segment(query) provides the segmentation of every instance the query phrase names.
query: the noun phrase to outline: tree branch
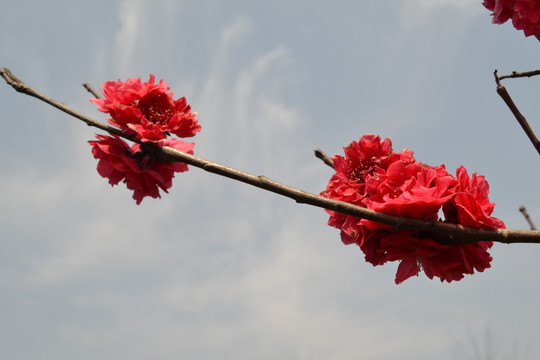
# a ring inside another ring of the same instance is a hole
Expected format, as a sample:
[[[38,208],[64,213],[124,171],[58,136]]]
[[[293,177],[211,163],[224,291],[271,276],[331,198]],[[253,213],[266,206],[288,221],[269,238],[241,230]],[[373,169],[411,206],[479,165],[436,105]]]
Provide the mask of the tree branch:
[[[316,157],[320,159],[327,165],[333,169],[334,169],[334,165],[333,160],[326,155],[321,149],[315,149],[314,152]]]
[[[16,91],[36,98],[47,103],[68,114],[85,122],[89,126],[96,127],[108,132],[119,136],[126,137],[121,130],[105,124],[77,112],[62,103],[58,102],[35,90],[13,75],[9,69],[5,68],[0,68],[0,76],[5,80],[7,84],[13,87]],[[133,139],[129,137],[126,138],[133,141]]]
[[[93,88],[90,84],[86,83],[84,83],[83,86],[87,91],[91,93],[94,97],[100,99],[102,98],[100,94],[96,91]]]
[[[525,207],[526,206],[521,206],[519,209],[522,213],[527,221],[529,225],[531,230],[537,230],[537,229],[529,215]]]
[[[530,77],[540,75],[540,70],[533,70],[535,71],[522,72],[518,72],[514,71],[509,75],[505,75],[498,77],[499,81],[505,79],[509,78],[513,78]]]
[[[540,243],[540,231],[502,229],[496,230],[484,230],[464,227],[459,225],[435,221],[426,221],[401,217],[382,213],[348,203],[327,198],[293,188],[269,179],[264,176],[256,176],[185,153],[170,147],[164,147],[160,150],[166,155],[170,156],[170,161],[180,161],[201,168],[206,171],[233,179],[291,198],[297,202],[323,208],[392,226],[401,229],[414,229],[443,235],[448,238],[447,243],[455,244],[482,241],[495,241],[505,243]]]
[[[262,176],[253,175],[185,153],[171,147],[161,147],[148,143],[159,156],[171,162],[178,161],[200,168],[206,171],[233,179],[292,199],[298,202],[377,222],[395,227],[397,229],[414,229],[439,234],[445,236],[445,243],[451,244],[468,243],[482,241],[494,241],[504,243],[540,243],[540,231],[502,229],[494,230],[484,230],[464,227],[460,225],[434,221],[426,221],[401,217],[377,212],[366,208],[316,195],[282,184]],[[137,139],[124,135],[122,131],[85,116],[58,102],[34,90],[18,79],[8,69],[0,68],[0,75],[17,91],[37,98],[83,121],[88,125],[96,127],[132,141],[140,143]]]
[[[497,88],[496,90],[499,95],[504,101],[511,111],[520,125],[539,154],[540,154],[540,142],[534,133],[532,129],[524,116],[522,115],[510,96],[505,87],[501,85],[500,80],[506,77],[497,76],[497,70],[495,70],[494,73],[495,80],[497,84]],[[507,78],[512,76],[508,75]],[[514,77],[518,76],[513,76]]]

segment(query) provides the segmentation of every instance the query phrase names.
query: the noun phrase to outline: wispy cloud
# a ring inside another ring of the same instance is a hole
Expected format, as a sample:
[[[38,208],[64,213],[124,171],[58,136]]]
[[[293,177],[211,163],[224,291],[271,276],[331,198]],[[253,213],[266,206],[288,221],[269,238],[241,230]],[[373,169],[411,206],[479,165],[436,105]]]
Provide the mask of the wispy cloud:
[[[230,24],[222,31],[217,48],[212,55],[210,68],[207,77],[204,81],[204,86],[199,102],[202,106],[207,117],[212,118],[217,118],[221,117],[223,113],[222,109],[231,101],[225,97],[230,93],[230,84],[227,75],[231,72],[229,60],[230,52],[234,50],[247,35],[251,27],[250,22],[244,18],[240,18]]]
[[[115,45],[118,69],[122,69],[123,71],[127,71],[133,62],[135,49],[139,35],[140,37],[140,19],[142,15],[142,2],[138,0],[123,0],[119,5],[120,30],[116,33],[115,40]]]
[[[198,147],[208,156],[227,157],[230,165],[241,167],[265,163],[264,167],[268,172],[285,171],[283,167],[294,155],[281,152],[283,142],[296,140],[299,147],[304,135],[297,129],[305,122],[301,110],[290,105],[282,95],[286,81],[284,69],[290,64],[288,52],[284,46],[278,45],[245,59],[239,59],[239,54],[244,53],[257,40],[250,36],[255,26],[246,18],[239,18],[222,29],[219,43],[212,55],[210,66],[203,88],[197,102],[201,109],[201,119],[204,129],[200,136]]]

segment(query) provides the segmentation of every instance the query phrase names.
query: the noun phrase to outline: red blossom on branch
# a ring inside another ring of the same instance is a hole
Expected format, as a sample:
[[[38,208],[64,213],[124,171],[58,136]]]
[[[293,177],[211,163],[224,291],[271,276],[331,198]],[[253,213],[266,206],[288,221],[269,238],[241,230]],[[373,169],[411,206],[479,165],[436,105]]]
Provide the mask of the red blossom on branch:
[[[201,128],[196,117],[197,112],[192,112],[184,97],[174,100],[173,94],[163,80],[156,84],[154,75],[151,74],[148,82],[141,82],[140,78],[130,78],[125,81],[109,81],[104,83],[102,91],[105,99],[90,99],[99,106],[98,110],[107,113],[111,116],[108,120],[110,124],[124,130],[126,134],[135,136],[143,142],[155,142],[166,138],[168,132],[181,137],[193,137]]]
[[[196,112],[192,112],[184,97],[174,100],[173,95],[162,79],[156,85],[154,75],[150,74],[149,82],[141,82],[140,78],[130,78],[125,81],[109,81],[104,83],[102,91],[104,99],[95,98],[90,100],[99,106],[98,110],[110,114],[109,123],[121,129],[125,134],[134,136],[142,142],[143,146],[135,143],[132,147],[115,135],[113,137],[97,135],[98,141],[89,141],[94,157],[99,160],[97,170],[102,177],[108,178],[111,185],[115,185],[122,181],[134,192],[133,197],[139,205],[145,196],[160,197],[159,188],[165,191],[172,186],[172,180],[175,172],[183,172],[188,170],[187,164],[179,162],[169,163],[157,159],[145,151],[144,144],[151,143],[158,146],[169,146],[192,155],[194,144],[167,138],[171,133],[181,137],[193,137],[201,128],[196,117]]]
[[[519,30],[523,30],[526,36],[530,36],[533,35],[539,37],[540,35],[540,2],[537,0],[486,0],[482,3],[488,10],[492,11],[493,23],[497,24],[501,24],[512,18],[513,27]]]
[[[458,183],[453,191],[454,195],[450,200],[444,203],[443,208],[444,214],[447,221],[469,227],[489,229],[505,228],[504,223],[498,219],[490,216],[494,209],[495,204],[489,202],[488,193],[489,195],[489,185],[483,176],[479,176],[475,173],[470,178],[465,168],[462,165],[456,172]]]
[[[345,157],[336,155],[332,158],[336,172],[329,181],[326,191],[320,194],[329,198],[348,202],[377,211],[409,218],[437,221],[442,208],[444,216],[444,221],[482,229],[504,228],[504,222],[491,216],[494,206],[488,199],[489,187],[484,177],[474,174],[470,179],[464,167],[458,168],[456,178],[448,173],[443,165],[434,167],[418,162],[411,151],[393,152],[390,139],[382,140],[376,135],[364,135],[358,142],[354,141],[344,149]],[[401,261],[396,276],[397,284],[416,274],[422,269],[429,278],[438,277],[443,281],[461,280],[464,274],[473,274],[474,270],[481,271],[489,267],[492,259],[487,251],[492,245],[492,241],[457,245],[444,244],[444,238],[414,230],[397,229],[375,222],[327,210],[330,215],[329,225],[341,229],[341,240],[346,244],[356,243],[364,253],[366,260],[375,266],[390,261]]]
[[[98,160],[97,171],[101,176],[109,179],[109,183],[113,186],[122,181],[126,184],[127,188],[134,191],[133,197],[139,205],[145,196],[156,198],[160,197],[159,188],[165,192],[172,186],[172,180],[175,172],[184,172],[188,170],[188,165],[180,162],[169,163],[158,161],[142,149],[138,143],[131,146],[117,136],[96,135],[97,141],[88,141],[92,148],[92,154]],[[187,153],[193,154],[194,143],[188,143],[178,140],[173,139],[160,141],[159,145],[170,146]]]

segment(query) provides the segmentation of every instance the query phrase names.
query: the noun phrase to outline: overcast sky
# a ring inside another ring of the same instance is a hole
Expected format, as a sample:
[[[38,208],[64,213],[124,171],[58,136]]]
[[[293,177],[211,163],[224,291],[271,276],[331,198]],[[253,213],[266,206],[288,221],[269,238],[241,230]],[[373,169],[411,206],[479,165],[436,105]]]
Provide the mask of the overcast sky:
[[[492,268],[451,284],[428,279],[423,273],[395,286],[396,263],[373,268],[357,247],[342,245],[338,230],[327,226],[326,212],[196,169],[177,175],[170,193],[157,200],[146,198],[139,207],[123,185],[112,188],[99,175],[87,141],[98,131],[34,99],[17,93],[2,82],[0,86],[2,130],[0,136],[0,354],[1,359],[134,359],[360,359],[391,360],[474,359],[474,343],[482,348],[486,332],[490,332],[498,359],[534,359],[539,357],[540,245],[494,245]],[[103,81],[139,77],[146,81],[150,72],[168,82],[177,97],[186,96],[199,118],[203,130],[194,138],[196,155],[315,193],[322,192],[333,171],[313,156],[314,147],[331,154],[342,153],[342,147],[368,132],[391,138],[397,151],[408,146],[420,161],[433,165],[445,164],[452,173],[460,164],[487,177],[491,187],[491,200],[497,203],[494,215],[504,220],[508,228],[528,228],[518,209],[523,204],[540,225],[540,158],[495,91],[493,69],[504,73],[539,69],[540,43],[507,25],[495,26],[480,0],[288,1],[211,0],[111,1],[0,1],[0,64],[40,91],[92,117],[104,121],[81,84],[88,81],[98,89]],[[537,132],[539,78],[510,80],[504,83]]]

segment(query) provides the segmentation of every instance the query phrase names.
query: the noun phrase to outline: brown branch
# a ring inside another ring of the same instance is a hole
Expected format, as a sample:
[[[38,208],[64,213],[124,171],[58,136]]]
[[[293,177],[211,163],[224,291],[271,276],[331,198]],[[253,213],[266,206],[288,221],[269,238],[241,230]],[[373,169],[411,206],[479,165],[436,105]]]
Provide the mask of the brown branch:
[[[412,219],[381,213],[348,203],[327,198],[300,190],[277,182],[262,176],[253,175],[185,153],[171,147],[160,147],[156,145],[151,145],[158,154],[170,162],[179,161],[202,169],[206,171],[240,181],[292,199],[299,203],[303,203],[349,215],[389,225],[401,229],[415,229],[433,233],[442,234],[447,239],[446,243],[468,243],[482,241],[495,241],[505,243],[540,243],[540,231],[500,229],[496,230],[484,230],[464,227],[459,225],[435,221],[425,221],[417,219]],[[51,99],[32,89],[14,76],[9,70],[0,68],[0,74],[15,90],[37,98],[83,121],[88,124],[133,141],[139,141],[124,135],[121,131],[80,114],[66,106]]]
[[[327,165],[334,169],[334,165],[333,160],[326,155],[323,151],[319,149],[315,149],[314,152],[316,157],[320,159]]]
[[[526,206],[521,206],[519,209],[522,213],[527,221],[529,225],[531,230],[537,230],[537,229],[529,215],[525,207]]]
[[[518,72],[514,71],[509,75],[505,75],[498,77],[499,81],[505,79],[509,78],[513,78],[530,77],[540,75],[540,70],[533,70],[535,71],[522,72]]]
[[[105,124],[77,112],[62,103],[56,101],[37,91],[30,87],[13,75],[9,69],[5,68],[0,68],[0,76],[5,80],[7,84],[13,87],[16,91],[36,98],[47,103],[68,114],[85,122],[89,126],[96,127],[119,136],[126,137],[121,130]],[[128,137],[128,139],[133,140],[132,138]]]
[[[93,88],[90,84],[86,83],[84,83],[83,86],[87,91],[91,93],[94,97],[98,99],[102,99],[102,96],[96,91]]]
[[[297,202],[323,208],[392,226],[401,229],[413,229],[445,235],[448,239],[448,243],[468,243],[482,241],[494,241],[504,243],[540,243],[540,231],[516,230],[509,229],[489,230],[484,230],[464,227],[459,225],[435,221],[426,221],[401,217],[382,213],[348,203],[327,198],[296,189],[269,179],[263,176],[256,176],[185,153],[170,147],[164,147],[160,150],[165,154],[170,156],[170,161],[180,161],[201,168],[206,171],[240,181],[293,199]]]
[[[540,142],[534,133],[532,129],[526,119],[521,113],[513,101],[505,87],[501,85],[500,81],[502,78],[497,75],[497,70],[494,71],[495,80],[497,84],[497,88],[496,90],[499,95],[503,100],[509,108],[520,125],[539,154],[540,154]]]

